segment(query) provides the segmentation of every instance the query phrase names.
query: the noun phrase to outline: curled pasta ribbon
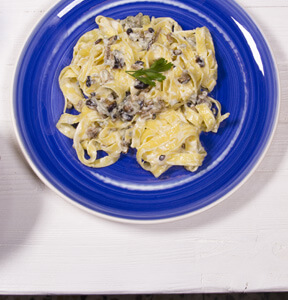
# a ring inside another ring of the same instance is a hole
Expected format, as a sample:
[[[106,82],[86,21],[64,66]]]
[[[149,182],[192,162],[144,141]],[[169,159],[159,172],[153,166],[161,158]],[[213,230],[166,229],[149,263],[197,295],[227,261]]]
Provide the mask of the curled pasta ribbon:
[[[201,131],[217,133],[220,123],[224,120],[229,117],[230,113],[227,113],[223,115],[221,113],[221,104],[216,100],[211,98],[211,97],[207,97],[209,102],[206,102],[199,104],[192,108],[188,108],[187,105],[184,109],[184,114],[187,120],[196,127],[201,129]],[[213,103],[215,106],[216,116],[213,112],[210,107]]]
[[[114,126],[110,127],[108,122],[107,126],[99,125],[106,121],[99,116],[98,112],[87,109],[78,115],[63,114],[57,124],[59,131],[68,137],[73,139],[73,145],[80,161],[84,164],[91,167],[98,168],[111,165],[116,162],[119,158],[123,148],[118,146],[121,144],[122,135],[120,131],[114,130]],[[97,152],[101,150],[107,153],[107,155],[97,159]],[[73,125],[73,124],[77,124],[76,130]],[[122,127],[125,128],[126,124]],[[121,127],[121,125],[117,128]],[[89,156],[89,158],[85,157]]]
[[[137,152],[136,157],[138,162],[143,168],[152,172],[155,177],[159,177],[164,172],[174,165],[180,165],[195,169],[201,166],[206,153],[199,140],[199,130],[194,126],[188,123],[183,117],[180,112],[172,110],[168,110],[162,113],[154,120],[150,120],[145,123],[144,129],[140,130],[141,136],[136,138],[140,138],[140,143],[136,146]]]

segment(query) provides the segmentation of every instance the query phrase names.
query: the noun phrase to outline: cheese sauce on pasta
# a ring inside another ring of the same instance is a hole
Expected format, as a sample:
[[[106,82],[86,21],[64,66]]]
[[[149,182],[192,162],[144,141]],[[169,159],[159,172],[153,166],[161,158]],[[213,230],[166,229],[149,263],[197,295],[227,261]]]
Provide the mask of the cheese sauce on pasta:
[[[136,159],[141,166],[158,177],[172,166],[179,165],[192,172],[202,165],[206,152],[201,144],[199,136],[202,131],[216,133],[221,122],[228,117],[229,113],[222,115],[220,103],[208,95],[216,85],[217,75],[217,65],[212,37],[208,29],[204,27],[184,31],[176,21],[170,18],[153,18],[140,13],[136,16],[130,16],[123,20],[116,20],[102,16],[95,17],[99,27],[82,35],[74,48],[71,64],[63,69],[59,77],[59,84],[65,98],[64,112],[57,123],[57,127],[61,133],[73,140],[73,145],[81,162],[89,167],[98,168],[108,166],[116,162],[122,153],[127,153],[130,147],[137,149]],[[147,69],[156,61],[163,58],[174,66],[163,74],[166,78],[160,82],[155,80],[155,86],[151,86],[132,77],[125,71]],[[78,111],[78,115],[66,113],[71,107]],[[99,150],[106,152],[106,156],[99,158],[97,154]]]

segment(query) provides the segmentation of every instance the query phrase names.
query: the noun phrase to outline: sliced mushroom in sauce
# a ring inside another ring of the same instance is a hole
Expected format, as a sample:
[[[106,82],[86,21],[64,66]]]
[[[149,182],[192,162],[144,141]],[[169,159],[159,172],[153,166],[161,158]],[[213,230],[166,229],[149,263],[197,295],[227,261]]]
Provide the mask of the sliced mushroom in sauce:
[[[107,108],[107,110],[110,114],[113,110],[113,109],[117,108],[117,102],[116,101],[112,102]]]
[[[113,50],[115,51],[112,51],[112,55],[114,56],[114,64],[112,68],[115,69],[122,69],[125,65],[124,55],[123,55],[121,51],[117,50]]]
[[[187,72],[183,72],[180,78],[178,78],[178,82],[182,84],[184,84],[188,83],[191,79],[191,78]]]
[[[142,81],[136,80],[134,87],[135,87],[135,88],[140,90],[141,89],[145,89],[149,87],[149,84],[143,83]]]
[[[197,56],[195,62],[196,60],[196,62],[201,68],[205,67],[205,63],[204,59],[199,56]]]
[[[138,70],[143,68],[144,66],[144,62],[142,61],[136,61],[132,66],[131,64],[131,68],[135,70]]]
[[[86,86],[89,87],[93,84],[93,81],[91,80],[91,76],[87,76],[86,82]]]
[[[86,106],[93,110],[96,110],[97,108],[97,104],[96,99],[88,99],[88,101],[87,99],[85,103],[86,105]]]
[[[132,32],[133,34],[133,29],[132,28],[128,28],[126,31],[126,32],[129,36]]]
[[[100,38],[96,40],[94,44],[96,45],[100,43],[100,41],[101,43],[103,39],[101,38]]]
[[[101,130],[99,127],[89,127],[86,131],[86,133],[88,137],[89,138],[91,139],[96,138]]]

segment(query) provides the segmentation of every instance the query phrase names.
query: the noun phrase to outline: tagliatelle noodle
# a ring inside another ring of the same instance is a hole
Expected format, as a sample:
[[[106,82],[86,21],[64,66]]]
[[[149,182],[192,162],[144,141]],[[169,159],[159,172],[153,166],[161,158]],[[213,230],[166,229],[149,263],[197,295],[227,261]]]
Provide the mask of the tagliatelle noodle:
[[[188,170],[194,172],[203,162],[206,152],[199,139],[202,131],[216,133],[221,122],[228,117],[229,113],[222,115],[220,103],[207,95],[214,89],[217,79],[217,64],[213,42],[210,31],[205,27],[184,31],[176,21],[170,18],[150,18],[139,13],[136,17],[129,17],[124,20],[115,20],[102,16],[95,17],[99,28],[88,32],[81,36],[74,48],[71,64],[63,69],[59,77],[59,84],[65,99],[64,112],[57,123],[57,127],[61,133],[73,140],[73,146],[81,163],[94,168],[106,167],[116,162],[122,153],[126,153],[130,147],[137,149],[136,158],[141,166],[158,177],[172,166],[183,166]],[[161,82],[155,81],[155,87],[151,86],[147,87],[125,72],[137,68],[149,69],[153,63],[161,58],[173,63],[174,67],[162,73],[166,78]],[[75,115],[67,112],[73,108],[79,113]],[[108,155],[99,157],[99,150],[103,151]]]

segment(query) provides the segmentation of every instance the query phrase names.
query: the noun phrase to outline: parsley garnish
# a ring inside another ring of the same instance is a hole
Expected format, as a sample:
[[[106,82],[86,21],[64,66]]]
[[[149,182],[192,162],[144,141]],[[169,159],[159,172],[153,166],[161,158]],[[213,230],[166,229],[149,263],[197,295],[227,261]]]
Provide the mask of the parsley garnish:
[[[142,69],[135,71],[127,71],[125,72],[142,82],[151,86],[156,86],[155,82],[156,80],[160,82],[167,78],[163,75],[161,73],[169,70],[173,65],[171,62],[169,62],[163,58],[160,58],[153,63],[149,69]]]

